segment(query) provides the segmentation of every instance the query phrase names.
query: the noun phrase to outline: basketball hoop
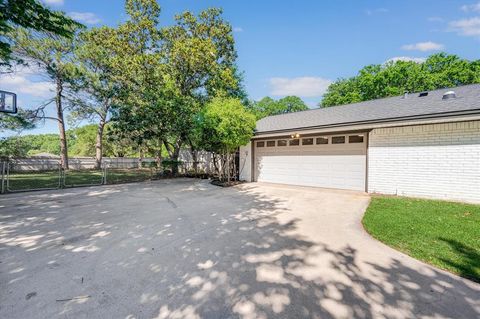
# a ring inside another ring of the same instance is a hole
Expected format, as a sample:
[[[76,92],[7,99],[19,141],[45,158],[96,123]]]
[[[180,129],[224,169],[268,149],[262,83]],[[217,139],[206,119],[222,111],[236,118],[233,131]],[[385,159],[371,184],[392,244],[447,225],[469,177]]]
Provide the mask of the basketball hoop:
[[[0,112],[7,113],[13,113],[13,114],[17,113],[17,103],[16,94],[11,92],[3,91],[0,90]]]

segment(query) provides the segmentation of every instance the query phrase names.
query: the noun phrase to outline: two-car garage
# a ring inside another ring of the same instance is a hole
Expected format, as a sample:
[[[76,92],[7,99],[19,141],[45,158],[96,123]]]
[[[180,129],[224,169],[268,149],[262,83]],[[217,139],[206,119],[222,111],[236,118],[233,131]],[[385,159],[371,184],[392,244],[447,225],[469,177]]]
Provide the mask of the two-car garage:
[[[475,84],[445,89],[367,101],[346,105],[273,115],[260,119],[257,123],[253,138],[239,150],[239,178],[242,180],[352,190],[373,193],[464,201],[480,203],[480,84]]]
[[[366,185],[366,155],[367,133],[297,136],[282,138],[256,140],[253,147],[254,161],[253,175],[255,181],[297,185],[365,191]]]

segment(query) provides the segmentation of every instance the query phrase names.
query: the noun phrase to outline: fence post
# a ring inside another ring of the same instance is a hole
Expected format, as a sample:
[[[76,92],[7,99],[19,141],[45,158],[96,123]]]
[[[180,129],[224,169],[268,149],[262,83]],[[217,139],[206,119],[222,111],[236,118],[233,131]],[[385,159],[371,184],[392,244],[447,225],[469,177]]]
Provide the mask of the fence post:
[[[103,175],[103,181],[102,181],[103,183],[101,184],[106,185],[107,183],[107,164],[104,163],[103,166],[103,171],[102,169]]]
[[[2,194],[5,193],[5,161],[2,161],[1,170],[2,171],[1,174],[1,190],[0,190]]]

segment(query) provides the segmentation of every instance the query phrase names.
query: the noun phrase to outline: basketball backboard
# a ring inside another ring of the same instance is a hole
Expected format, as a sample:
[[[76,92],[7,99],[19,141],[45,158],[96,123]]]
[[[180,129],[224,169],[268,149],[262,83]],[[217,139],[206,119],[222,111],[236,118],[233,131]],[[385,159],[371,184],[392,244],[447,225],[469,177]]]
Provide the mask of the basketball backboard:
[[[17,107],[16,94],[11,92],[3,91],[0,90],[0,112],[11,113],[17,113]]]

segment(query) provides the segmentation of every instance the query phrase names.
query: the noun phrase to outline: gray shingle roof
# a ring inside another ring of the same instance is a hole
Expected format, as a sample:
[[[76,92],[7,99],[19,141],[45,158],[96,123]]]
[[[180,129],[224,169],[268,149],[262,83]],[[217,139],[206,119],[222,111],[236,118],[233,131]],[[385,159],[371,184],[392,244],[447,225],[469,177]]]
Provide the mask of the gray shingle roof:
[[[428,92],[428,96],[422,97],[418,97],[418,93],[409,94],[407,98],[400,96],[380,99],[345,105],[271,116],[262,119],[257,122],[257,133],[313,127],[318,127],[334,125],[349,125],[360,122],[370,123],[381,122],[390,119],[397,119],[397,120],[418,118],[429,116],[454,114],[457,112],[478,112],[480,115],[480,84],[473,84],[449,89],[441,89]],[[454,91],[456,94],[456,98],[446,100],[442,100],[442,95],[448,91]]]

